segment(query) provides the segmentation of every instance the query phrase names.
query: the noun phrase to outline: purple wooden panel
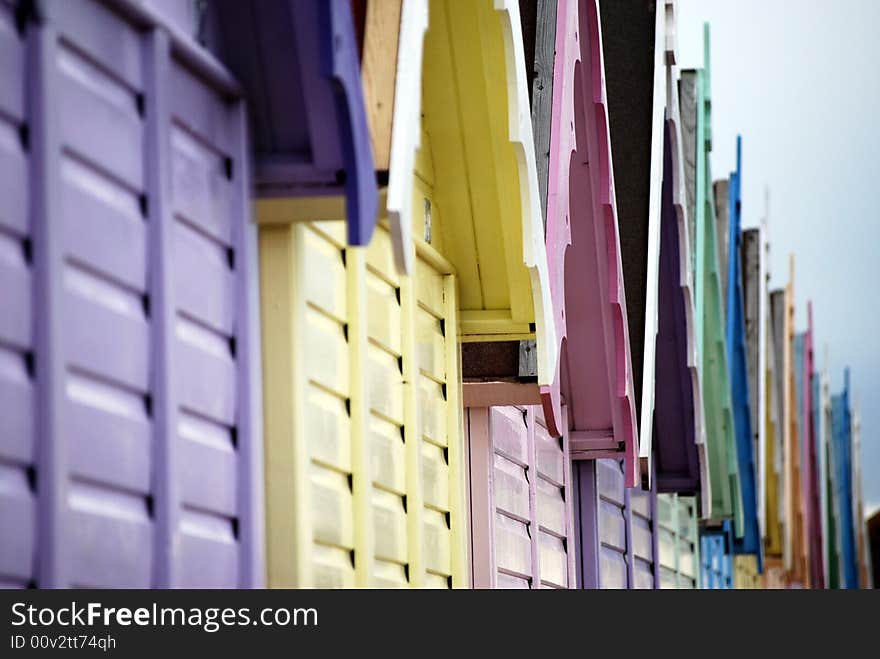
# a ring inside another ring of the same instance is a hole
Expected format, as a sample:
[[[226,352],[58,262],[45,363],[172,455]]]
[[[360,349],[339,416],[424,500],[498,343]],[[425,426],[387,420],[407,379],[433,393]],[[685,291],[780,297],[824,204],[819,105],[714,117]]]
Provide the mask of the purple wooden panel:
[[[378,196],[362,88],[358,50],[349,0],[222,0],[210,6],[219,34],[217,48],[222,58],[243,82],[254,119],[252,126],[256,153],[256,181],[260,194],[276,196],[337,193],[341,187],[345,189],[349,244],[368,245],[376,220]]]
[[[35,462],[34,393],[33,362],[29,359],[33,346],[32,290],[33,270],[26,249],[31,237],[28,194],[29,162],[21,136],[26,125],[24,91],[27,78],[25,64],[25,43],[17,30],[12,10],[6,3],[0,3],[0,283],[0,398],[0,539],[0,584],[4,587],[20,588],[32,584],[35,575],[36,513],[36,497],[33,480],[28,475]]]
[[[686,278],[681,271],[688,266],[682,260],[678,217],[673,198],[673,164],[670,128],[667,122],[664,132],[664,154],[661,216],[660,275],[658,298],[658,332],[656,340],[655,411],[654,417],[656,470],[659,492],[697,493],[700,486],[700,469],[696,442],[693,380],[690,368],[687,323],[687,297],[682,285]]]
[[[619,453],[626,461],[626,485],[633,488],[639,479],[634,389],[612,166],[597,0],[562,0],[557,10],[556,50],[553,87],[553,122],[550,138],[550,166],[548,187],[546,244],[556,325],[560,343],[560,366],[552,386],[541,388],[543,408],[551,434],[560,435],[561,400],[564,396],[569,410],[569,426],[572,431],[600,432],[614,438],[619,448],[596,450],[576,457],[605,457]],[[568,336],[567,327],[578,329]]]
[[[603,459],[578,462],[578,528],[580,559],[579,585],[583,588],[658,588],[660,581],[655,559],[658,551],[657,531],[654,521],[656,513],[656,491],[646,492],[636,489],[624,488],[623,462],[618,460]]]
[[[254,227],[249,220],[246,120],[242,100],[230,95],[229,79],[214,70],[197,46],[154,26],[135,3],[113,2],[126,16],[96,0],[46,1],[42,22],[26,25],[29,116],[20,118],[0,104],[0,155],[0,176],[21,176],[23,158],[5,137],[21,133],[7,118],[26,122],[31,139],[31,186],[23,185],[23,201],[0,207],[0,271],[8,271],[15,286],[14,322],[0,323],[0,531],[22,529],[17,543],[4,543],[0,552],[0,582],[11,585],[70,586],[258,586],[262,584],[262,496]],[[9,51],[8,11],[0,4],[0,50]],[[5,215],[33,206],[33,240],[25,220]],[[36,479],[29,479],[27,469],[37,455]],[[33,279],[28,276],[32,249]]]

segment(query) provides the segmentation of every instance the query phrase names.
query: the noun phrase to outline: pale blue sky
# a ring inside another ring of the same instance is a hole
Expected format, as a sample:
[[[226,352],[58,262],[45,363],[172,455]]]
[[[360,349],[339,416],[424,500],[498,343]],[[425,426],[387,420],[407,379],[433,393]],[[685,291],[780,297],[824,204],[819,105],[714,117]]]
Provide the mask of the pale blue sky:
[[[795,291],[798,329],[806,329],[806,301],[812,299],[817,365],[821,367],[826,344],[833,393],[842,387],[844,365],[851,367],[851,386],[861,410],[863,484],[866,512],[880,507],[880,296],[877,291],[880,280],[880,148],[880,42],[876,36],[880,20],[880,2],[873,0],[736,0],[678,0],[678,39],[680,68],[701,67],[703,60],[703,22],[711,24],[711,85],[713,116],[712,177],[726,177],[734,165],[736,133],[743,136],[743,222],[746,227],[757,226],[764,209],[764,186],[770,189],[771,287],[783,286],[788,279],[788,254],[795,253]]]

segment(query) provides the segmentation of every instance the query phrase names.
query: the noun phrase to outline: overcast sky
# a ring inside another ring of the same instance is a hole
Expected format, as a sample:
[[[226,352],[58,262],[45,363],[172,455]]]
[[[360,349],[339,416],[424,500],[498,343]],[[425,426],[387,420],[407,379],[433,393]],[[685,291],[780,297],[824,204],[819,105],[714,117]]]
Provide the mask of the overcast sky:
[[[806,302],[812,300],[817,366],[822,367],[826,345],[833,393],[842,387],[844,366],[851,367],[851,387],[861,410],[862,471],[866,513],[880,506],[880,254],[877,249],[880,244],[880,92],[880,0],[736,0],[678,0],[678,44],[681,69],[703,66],[703,22],[711,25],[711,79],[713,134],[712,177],[725,178],[735,165],[735,136],[743,137],[742,211],[744,227],[757,226],[763,213],[765,185],[770,190],[769,219],[771,287],[783,287],[788,280],[788,253],[795,253],[796,322],[799,331],[806,328]]]

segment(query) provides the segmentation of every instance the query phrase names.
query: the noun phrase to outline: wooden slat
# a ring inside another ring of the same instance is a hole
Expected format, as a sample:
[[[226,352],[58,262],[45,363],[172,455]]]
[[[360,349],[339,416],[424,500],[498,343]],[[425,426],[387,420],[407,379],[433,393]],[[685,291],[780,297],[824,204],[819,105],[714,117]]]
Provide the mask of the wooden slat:
[[[370,0],[367,6],[362,62],[362,80],[375,167],[379,170],[389,170],[389,165],[398,47],[401,13],[401,0]]]

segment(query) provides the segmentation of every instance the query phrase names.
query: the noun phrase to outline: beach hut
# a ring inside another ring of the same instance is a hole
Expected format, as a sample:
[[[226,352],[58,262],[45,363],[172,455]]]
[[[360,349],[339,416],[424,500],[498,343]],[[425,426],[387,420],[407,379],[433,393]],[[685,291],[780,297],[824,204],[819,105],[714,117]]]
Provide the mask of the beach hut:
[[[601,548],[576,541],[573,514],[578,505],[575,485],[584,462],[604,458],[628,488],[639,482],[632,381],[615,208],[604,85],[598,6],[594,0],[568,0],[558,3],[520,3],[525,52],[530,53],[532,117],[537,144],[538,188],[546,192],[546,249],[560,362],[549,385],[540,386],[540,398],[533,399],[528,367],[517,371],[531,346],[512,352],[507,369],[482,346],[465,346],[465,394],[467,442],[469,447],[473,578],[476,587],[575,587],[584,561],[591,573],[599,571]],[[599,518],[593,509],[589,528],[593,537],[598,537]],[[624,507],[623,489],[618,496],[608,494]],[[624,522],[622,511],[608,523]],[[590,472],[593,491],[597,491],[595,472]],[[578,333],[566,332],[570,322]],[[627,552],[625,536],[619,546]],[[467,370],[468,357],[475,369]],[[641,509],[649,517],[651,507]]]
[[[802,456],[804,467],[804,493],[806,546],[811,586],[818,589],[824,588],[823,531],[822,527],[819,468],[817,457],[816,435],[818,431],[815,424],[816,417],[815,408],[819,403],[814,397],[816,378],[814,365],[812,304],[807,302],[808,327],[804,336],[803,399],[803,421]]]
[[[766,495],[764,544],[765,558],[764,587],[783,587],[785,580],[784,549],[785,529],[785,501],[784,492],[785,480],[784,454],[785,424],[784,341],[785,290],[774,290],[768,294],[767,317],[768,328],[767,361],[767,441],[765,445],[765,489]]]
[[[704,68],[682,72],[680,85],[682,122],[685,129],[685,146],[693,145],[696,163],[688,183],[694,187],[695,245],[695,308],[697,344],[701,362],[700,372],[702,389],[703,419],[707,441],[707,456],[709,467],[709,495],[700,515],[716,527],[726,519],[743,520],[736,453],[724,332],[723,305],[720,284],[720,271],[716,243],[715,206],[712,194],[710,169],[708,155],[711,149],[711,116],[709,62],[709,30],[706,24],[704,34]]]
[[[757,504],[756,466],[751,408],[752,403],[749,385],[749,366],[748,362],[742,263],[741,198],[742,165],[741,154],[741,139],[738,135],[736,151],[736,170],[731,173],[729,191],[729,228],[728,232],[726,342],[731,381],[731,398],[735,432],[740,494],[742,501],[742,532],[735,534],[733,549],[736,554],[755,556],[755,561],[740,559],[737,565],[745,583],[751,583],[753,576],[762,572],[762,551]]]
[[[503,376],[519,377],[519,350],[531,339],[530,375],[513,390],[538,403],[539,389],[556,372],[556,352],[519,15],[516,2],[433,2],[403,2],[400,11],[396,58],[370,54],[368,45],[387,48],[388,38],[371,38],[370,31],[396,19],[371,20],[371,11],[385,11],[384,3],[368,3],[362,19],[351,22],[364,28],[359,74],[374,114],[377,80],[395,79],[387,180],[379,162],[370,179],[379,185],[378,222],[368,246],[360,247],[347,237],[343,217],[350,223],[348,195],[259,200],[265,374],[269,582],[273,585],[455,587],[469,585],[467,486],[463,398],[505,403]],[[369,120],[371,145],[380,144],[376,128],[385,123]],[[397,73],[382,71],[380,63],[391,61]],[[368,61],[378,70],[369,78],[364,74]]]
[[[0,324],[0,582],[9,587],[255,587],[264,584],[260,389],[255,235],[250,220],[249,147],[243,90],[234,77],[196,38],[195,21],[182,2],[69,0],[39,2],[39,16],[25,11],[34,4],[0,2],[0,46],[4,73],[0,82],[0,175],[0,271],[4,289],[4,310]]]
[[[849,387],[849,368],[844,370],[844,382],[842,391],[831,398],[832,410],[832,462],[834,473],[834,503],[836,507],[839,539],[840,571],[839,587],[846,589],[858,589],[858,554],[853,506],[852,461],[852,417]]]

